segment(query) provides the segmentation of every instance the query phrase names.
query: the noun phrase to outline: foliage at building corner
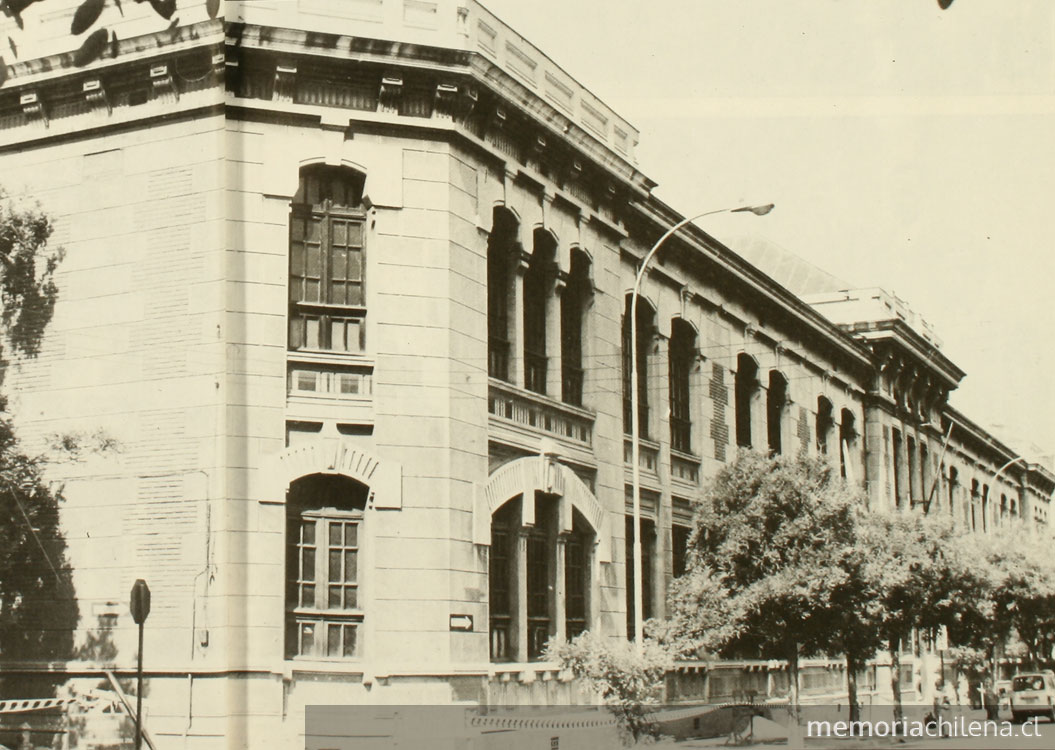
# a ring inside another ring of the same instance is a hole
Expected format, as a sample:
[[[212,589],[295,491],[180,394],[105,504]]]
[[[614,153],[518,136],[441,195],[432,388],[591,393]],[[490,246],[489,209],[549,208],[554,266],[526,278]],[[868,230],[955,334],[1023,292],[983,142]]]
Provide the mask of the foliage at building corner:
[[[19,444],[14,425],[6,410],[6,396],[0,393],[0,659],[26,661],[69,659],[73,651],[73,635],[79,616],[66,554],[67,546],[59,520],[60,495],[49,486],[43,474],[43,459],[27,455]],[[12,199],[0,188],[0,382],[12,358],[33,358],[40,350],[44,332],[52,317],[58,294],[55,275],[63,251],[48,247],[53,225],[41,208]],[[49,694],[51,685],[20,680],[17,685],[0,684],[0,693],[16,690],[21,698]]]
[[[0,186],[0,321],[4,335],[0,347],[0,384],[9,359],[8,353],[33,357],[39,352],[45,329],[51,320],[59,293],[54,276],[63,255],[62,248],[51,249],[48,245],[53,229],[52,222],[39,206],[33,205],[12,198]]]
[[[657,735],[657,728],[650,710],[662,699],[664,677],[674,666],[671,652],[658,642],[645,638],[640,649],[632,642],[603,637],[588,631],[567,642],[548,645],[547,658],[560,664],[562,669],[569,670],[600,696],[617,721],[624,740],[629,745]]]

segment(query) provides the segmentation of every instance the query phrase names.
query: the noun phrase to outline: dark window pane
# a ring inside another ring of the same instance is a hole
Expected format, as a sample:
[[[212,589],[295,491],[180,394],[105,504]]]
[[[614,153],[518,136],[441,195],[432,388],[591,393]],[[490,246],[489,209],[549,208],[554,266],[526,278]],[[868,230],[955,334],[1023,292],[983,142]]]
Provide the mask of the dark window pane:
[[[315,585],[302,585],[301,590],[300,606],[305,607],[315,607]]]
[[[345,582],[356,582],[357,570],[357,552],[354,550],[346,550],[344,554],[345,556],[345,571],[344,578]]]
[[[291,348],[296,349],[302,348],[305,344],[304,339],[304,319],[298,316],[291,316],[289,322],[289,344]]]
[[[305,328],[304,345],[308,348],[316,349],[320,347],[320,335],[319,320],[316,318],[305,318]]]
[[[346,248],[334,247],[331,257],[331,278],[335,280],[343,280],[347,278],[348,266],[348,258],[349,254]]]
[[[343,657],[354,657],[356,654],[356,647],[357,627],[354,625],[345,625],[344,630]]]
[[[347,272],[343,278],[353,281],[361,280],[362,276],[362,257],[360,252],[355,250],[347,252],[346,263]]]
[[[337,582],[341,581],[342,574],[341,567],[341,554],[339,550],[331,550],[329,553],[329,576],[328,580],[332,582]]]
[[[314,652],[315,644],[315,625],[311,623],[302,623],[300,627],[301,631],[301,643],[300,654],[304,655],[306,654],[310,655]]]
[[[308,581],[315,581],[315,549],[304,549],[302,552],[302,566],[301,571],[302,579]]]
[[[342,590],[341,586],[331,585],[328,588],[328,608],[334,609],[342,607]]]
[[[358,607],[357,598],[357,587],[345,587],[345,609],[354,609]]]
[[[315,521],[306,521],[301,525],[302,535],[302,540],[305,544],[312,545],[315,543],[315,538],[316,526]]]
[[[343,281],[331,281],[329,292],[329,302],[332,304],[347,305],[347,284]]]
[[[341,653],[341,624],[329,624],[327,630],[327,650],[326,655],[331,656],[335,656]]]
[[[322,262],[321,247],[315,245],[311,245],[306,248],[306,275],[312,278],[320,278],[322,271]]]
[[[352,246],[361,247],[363,243],[363,224],[359,221],[354,223],[350,223],[347,228],[348,232],[348,236],[347,240],[348,244]]]
[[[342,538],[342,525],[340,522],[332,521],[329,524],[329,530],[328,534],[329,538],[329,544],[332,546],[340,546]]]
[[[343,246],[347,244],[348,227],[348,223],[343,221],[333,221],[333,242],[335,246]]]
[[[357,547],[357,524],[345,524],[345,545],[351,547]]]
[[[296,374],[297,381],[296,386],[296,390],[303,391],[309,391],[313,392],[317,390],[317,380],[315,372],[305,371],[298,371]]]

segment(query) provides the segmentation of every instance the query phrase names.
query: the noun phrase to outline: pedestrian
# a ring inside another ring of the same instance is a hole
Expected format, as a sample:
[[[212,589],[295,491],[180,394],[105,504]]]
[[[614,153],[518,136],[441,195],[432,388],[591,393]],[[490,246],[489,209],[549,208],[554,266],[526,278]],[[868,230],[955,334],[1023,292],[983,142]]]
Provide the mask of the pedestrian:
[[[932,710],[928,724],[934,722],[936,731],[940,731],[943,737],[948,736],[948,727],[942,725],[942,720],[943,712],[947,712],[950,707],[950,702],[946,690],[946,686],[943,678],[939,677],[935,682],[935,689]]]
[[[992,680],[988,678],[984,681],[983,694],[983,703],[986,713],[986,719],[995,721],[999,719],[999,698],[994,689]]]

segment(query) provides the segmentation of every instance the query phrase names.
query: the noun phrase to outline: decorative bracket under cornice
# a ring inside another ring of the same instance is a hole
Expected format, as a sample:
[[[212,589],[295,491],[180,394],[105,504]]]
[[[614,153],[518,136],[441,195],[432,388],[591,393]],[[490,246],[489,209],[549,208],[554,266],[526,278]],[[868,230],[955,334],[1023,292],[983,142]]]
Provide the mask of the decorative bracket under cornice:
[[[448,83],[441,83],[436,86],[434,106],[434,113],[439,119],[453,120],[458,114],[458,95],[459,89],[457,85]]]
[[[38,93],[34,91],[24,92],[20,97],[20,104],[27,121],[40,121],[46,129],[49,123],[45,107]]]
[[[379,91],[378,108],[379,112],[390,114],[399,114],[400,104],[403,95],[404,83],[403,78],[397,75],[386,75],[382,78]]]
[[[274,86],[272,94],[272,101],[290,103],[295,101],[297,68],[296,64],[276,64]]]
[[[90,79],[85,81],[82,86],[82,91],[91,109],[96,112],[104,112],[110,114],[112,109],[108,99],[106,91],[100,79]]]
[[[159,64],[151,67],[150,72],[150,77],[153,89],[158,100],[165,102],[176,102],[179,98],[179,93],[172,75],[167,64]]]

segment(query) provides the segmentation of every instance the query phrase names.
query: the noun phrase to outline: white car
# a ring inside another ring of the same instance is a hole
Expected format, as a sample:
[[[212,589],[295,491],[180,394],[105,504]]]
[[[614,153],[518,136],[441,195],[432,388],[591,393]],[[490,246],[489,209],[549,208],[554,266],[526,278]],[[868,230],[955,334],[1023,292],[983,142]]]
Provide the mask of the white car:
[[[1055,675],[1050,670],[1045,672],[1023,673],[1014,676],[1011,687],[1011,709],[1013,720],[1020,721],[1031,716],[1045,716],[1055,723]]]

